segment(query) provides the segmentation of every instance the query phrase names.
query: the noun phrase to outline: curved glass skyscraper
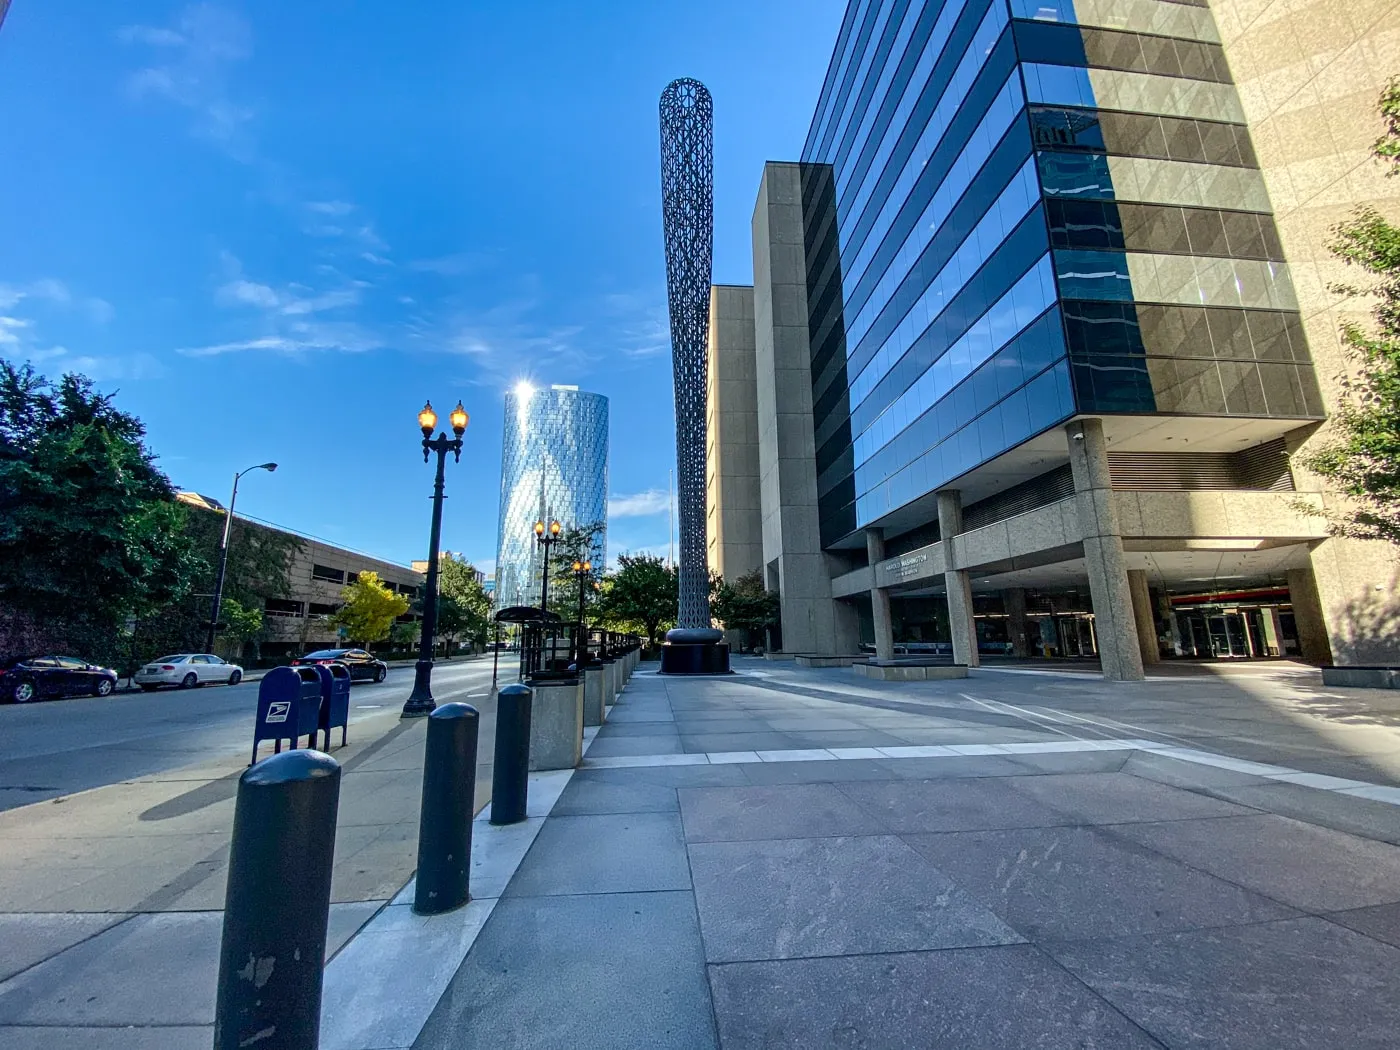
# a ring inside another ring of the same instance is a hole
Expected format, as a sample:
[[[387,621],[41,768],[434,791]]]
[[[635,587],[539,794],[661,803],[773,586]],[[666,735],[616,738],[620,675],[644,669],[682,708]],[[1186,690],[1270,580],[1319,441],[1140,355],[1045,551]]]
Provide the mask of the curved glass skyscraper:
[[[542,560],[531,529],[537,520],[557,519],[566,528],[603,523],[591,561],[597,566],[605,565],[608,458],[609,407],[607,397],[560,385],[540,390],[523,383],[506,394],[496,581],[496,608],[539,604]]]

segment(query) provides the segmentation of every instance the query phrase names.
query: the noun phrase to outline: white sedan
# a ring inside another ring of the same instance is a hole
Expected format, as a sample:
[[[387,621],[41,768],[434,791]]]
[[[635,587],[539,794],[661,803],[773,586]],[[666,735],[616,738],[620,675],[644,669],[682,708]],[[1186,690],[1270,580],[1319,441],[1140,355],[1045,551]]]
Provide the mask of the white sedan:
[[[153,691],[164,685],[187,689],[211,682],[225,683],[231,686],[239,684],[243,677],[243,669],[212,654],[179,654],[159,658],[144,665],[134,676],[134,681],[145,691]]]

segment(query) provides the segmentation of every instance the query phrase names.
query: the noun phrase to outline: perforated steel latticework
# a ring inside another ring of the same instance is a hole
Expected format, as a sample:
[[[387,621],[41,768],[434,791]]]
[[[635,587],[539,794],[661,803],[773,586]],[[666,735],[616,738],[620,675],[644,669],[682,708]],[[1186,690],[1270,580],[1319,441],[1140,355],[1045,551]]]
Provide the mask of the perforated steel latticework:
[[[662,193],[677,432],[679,538],[679,628],[710,628],[706,547],[705,464],[706,434],[706,361],[713,241],[713,120],[711,95],[701,82],[684,77],[667,85],[660,98]]]
[[[595,565],[606,565],[606,517],[608,465],[609,404],[607,397],[567,387],[535,389],[522,386],[506,394],[495,599],[496,608],[539,604],[542,562],[532,529],[535,521],[557,519],[565,528],[603,522],[605,526],[591,559]]]

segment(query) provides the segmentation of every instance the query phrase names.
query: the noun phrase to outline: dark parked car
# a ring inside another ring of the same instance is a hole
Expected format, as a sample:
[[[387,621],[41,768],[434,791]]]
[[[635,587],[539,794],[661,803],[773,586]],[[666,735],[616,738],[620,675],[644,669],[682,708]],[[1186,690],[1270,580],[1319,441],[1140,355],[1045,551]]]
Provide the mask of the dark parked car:
[[[291,666],[338,663],[342,664],[349,670],[352,681],[359,680],[370,680],[381,683],[387,675],[388,667],[385,662],[374,657],[363,649],[347,648],[349,649],[332,649],[316,651],[291,661]]]
[[[0,668],[0,699],[20,703],[38,699],[85,695],[107,697],[115,689],[118,677],[114,670],[91,664],[78,658],[59,656],[34,656],[10,660]]]

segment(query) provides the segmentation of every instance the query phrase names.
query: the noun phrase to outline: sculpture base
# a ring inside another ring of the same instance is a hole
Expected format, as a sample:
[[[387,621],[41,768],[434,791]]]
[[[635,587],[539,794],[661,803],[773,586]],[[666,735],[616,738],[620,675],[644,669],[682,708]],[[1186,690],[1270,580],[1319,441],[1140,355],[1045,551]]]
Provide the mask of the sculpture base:
[[[667,641],[661,648],[661,664],[659,673],[673,675],[724,675],[732,673],[729,663],[729,645],[724,642],[706,642],[692,643]]]

